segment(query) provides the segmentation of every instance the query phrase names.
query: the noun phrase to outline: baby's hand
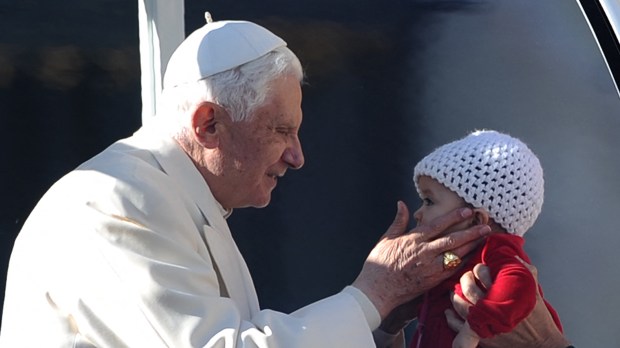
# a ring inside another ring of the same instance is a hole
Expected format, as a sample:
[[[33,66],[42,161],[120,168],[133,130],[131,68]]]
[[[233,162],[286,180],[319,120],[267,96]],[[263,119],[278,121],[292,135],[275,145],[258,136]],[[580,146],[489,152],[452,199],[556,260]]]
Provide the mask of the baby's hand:
[[[472,330],[466,321],[461,328],[459,332],[453,341],[452,348],[476,348],[481,338]]]
[[[527,318],[522,321],[510,332],[497,335],[491,338],[485,339],[479,344],[483,347],[539,348],[565,347],[570,346],[570,343],[558,328],[555,323],[540,294],[537,292],[536,306]],[[475,279],[481,280],[484,287],[488,289],[491,285],[491,278],[485,265],[477,264],[473,272],[467,272],[461,279],[461,286],[466,294],[469,301],[463,300],[460,296],[453,294],[452,298],[454,310],[450,309],[446,310],[446,316],[449,326],[455,331],[459,331],[457,339],[465,325],[462,318],[466,318],[471,304],[484,297],[484,292],[476,284]],[[536,279],[537,273],[535,267],[524,262]],[[456,345],[456,338],[452,347],[461,347]]]

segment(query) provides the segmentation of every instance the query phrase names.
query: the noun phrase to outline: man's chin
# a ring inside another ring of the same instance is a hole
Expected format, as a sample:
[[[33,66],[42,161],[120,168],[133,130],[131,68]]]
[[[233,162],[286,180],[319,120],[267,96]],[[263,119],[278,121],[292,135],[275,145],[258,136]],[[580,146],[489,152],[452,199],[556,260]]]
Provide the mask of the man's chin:
[[[254,208],[264,208],[268,206],[270,202],[268,200],[268,202],[261,204],[255,205]]]
[[[268,196],[258,201],[253,204],[250,204],[249,207],[258,208],[264,208],[268,206],[271,200],[271,195]]]

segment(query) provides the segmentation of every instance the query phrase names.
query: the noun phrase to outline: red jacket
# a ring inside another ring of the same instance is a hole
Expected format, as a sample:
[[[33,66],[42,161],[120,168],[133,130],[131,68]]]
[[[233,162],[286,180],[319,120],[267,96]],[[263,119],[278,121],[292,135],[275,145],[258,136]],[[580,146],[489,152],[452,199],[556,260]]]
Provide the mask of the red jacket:
[[[495,233],[486,238],[486,243],[477,249],[467,264],[458,272],[428,292],[421,307],[418,319],[418,325],[411,344],[411,348],[451,348],[456,333],[448,327],[444,312],[447,308],[452,308],[449,293],[453,291],[463,297],[459,282],[461,275],[470,270],[478,263],[482,262],[489,267],[494,282],[486,297],[470,308],[467,320],[472,328],[482,338],[487,338],[502,333],[511,331],[518,323],[530,314],[536,304],[536,290],[542,295],[542,288],[536,287],[536,283],[531,273],[524,265],[514,257],[518,256],[530,264],[530,260],[523,249],[524,239],[520,237],[505,233]],[[562,330],[559,318],[555,310],[545,301],[548,308],[558,328]]]

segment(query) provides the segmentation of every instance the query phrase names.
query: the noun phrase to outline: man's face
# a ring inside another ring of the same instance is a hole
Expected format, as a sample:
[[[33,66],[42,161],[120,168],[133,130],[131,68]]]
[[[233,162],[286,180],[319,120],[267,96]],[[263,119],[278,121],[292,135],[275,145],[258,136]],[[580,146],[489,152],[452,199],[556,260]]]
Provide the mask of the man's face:
[[[414,217],[418,226],[428,225],[432,220],[453,210],[459,208],[466,206],[466,202],[455,193],[447,188],[431,177],[421,175],[418,179],[418,185],[422,202],[421,207],[414,213]],[[462,224],[458,224],[445,231],[447,232],[455,231],[465,228],[468,222],[464,221]]]
[[[228,186],[226,202],[221,202],[226,208],[257,207],[265,207],[270,201],[272,191],[275,187],[279,177],[283,176],[288,168],[299,169],[304,165],[304,158],[298,134],[302,120],[301,102],[302,96],[300,84],[297,79],[291,76],[284,76],[274,81],[271,85],[271,89],[266,103],[255,111],[252,120],[232,123],[221,145],[225,179]]]

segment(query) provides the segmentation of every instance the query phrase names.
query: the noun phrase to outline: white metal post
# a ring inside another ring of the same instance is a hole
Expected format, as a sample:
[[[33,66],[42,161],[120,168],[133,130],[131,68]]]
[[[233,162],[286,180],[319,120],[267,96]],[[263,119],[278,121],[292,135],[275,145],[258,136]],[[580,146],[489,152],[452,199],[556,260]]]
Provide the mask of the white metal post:
[[[140,50],[142,97],[142,123],[146,124],[157,112],[157,102],[162,86],[163,75],[167,63],[173,51],[185,37],[184,18],[184,0],[139,0],[139,32]]]

